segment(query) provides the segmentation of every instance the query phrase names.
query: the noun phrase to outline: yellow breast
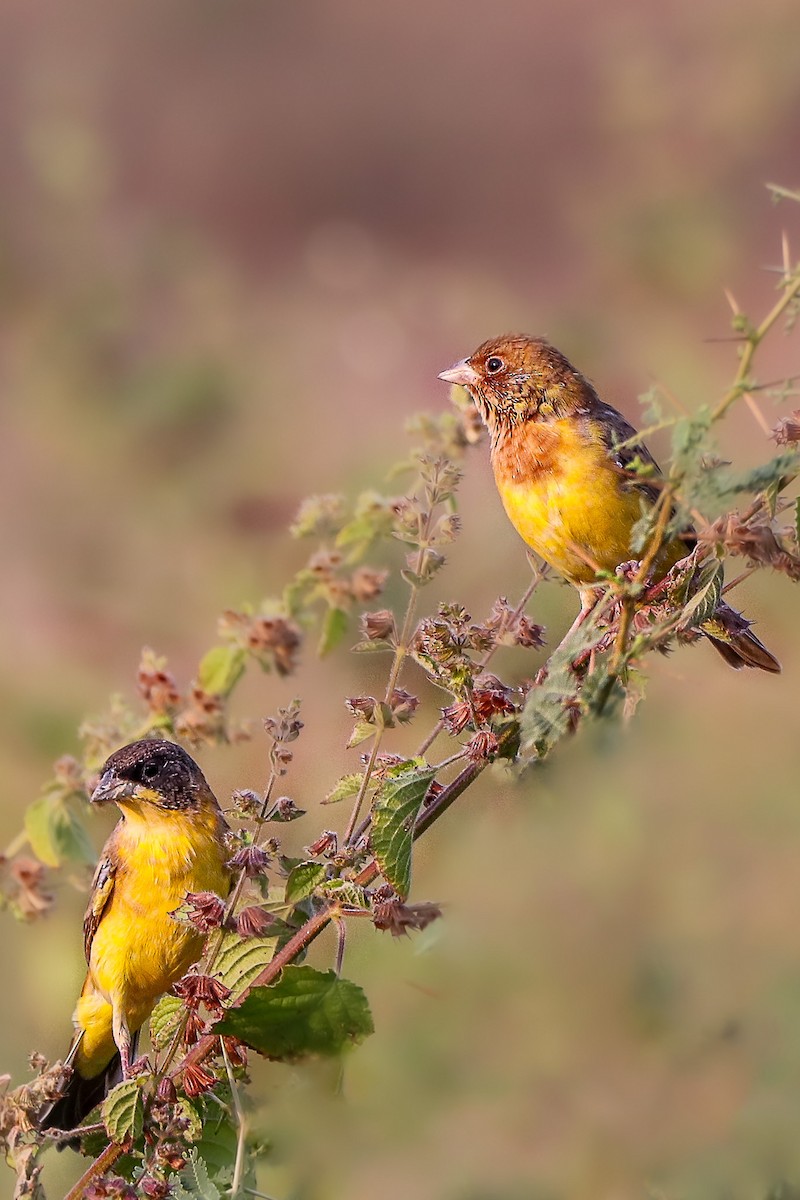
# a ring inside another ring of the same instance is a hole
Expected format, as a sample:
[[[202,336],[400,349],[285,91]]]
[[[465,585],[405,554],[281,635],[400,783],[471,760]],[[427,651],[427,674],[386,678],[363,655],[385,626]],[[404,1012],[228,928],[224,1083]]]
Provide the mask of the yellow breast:
[[[497,485],[509,519],[530,548],[577,587],[593,583],[599,570],[612,572],[619,564],[636,556],[631,549],[631,533],[647,502],[641,492],[627,485],[610,458],[599,434],[572,418],[542,423],[529,422],[493,451],[492,460]]]
[[[172,813],[143,827],[127,818],[117,839],[116,850],[120,865],[107,911],[103,915],[91,947],[90,970],[97,988],[110,999],[115,995],[123,999],[124,1007],[134,1015],[142,1006],[147,1007],[176,981],[196,958],[202,946],[203,936],[169,916],[180,905],[187,892],[210,890],[225,895],[229,887],[229,873],[224,864],[225,851],[217,837],[216,822]]]

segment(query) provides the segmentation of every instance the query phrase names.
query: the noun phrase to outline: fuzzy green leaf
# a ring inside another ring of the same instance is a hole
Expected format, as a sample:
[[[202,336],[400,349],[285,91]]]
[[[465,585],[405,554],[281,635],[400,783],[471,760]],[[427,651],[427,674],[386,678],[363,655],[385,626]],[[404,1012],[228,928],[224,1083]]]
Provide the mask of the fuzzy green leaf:
[[[243,939],[233,932],[226,932],[223,936],[220,949],[215,961],[214,975],[231,990],[232,999],[236,999],[268,964],[274,955],[277,941],[277,937],[259,937]]]
[[[528,752],[533,751],[538,758],[543,758],[568,730],[570,725],[569,705],[578,697],[580,682],[571,665],[579,655],[595,644],[602,633],[598,628],[599,615],[592,613],[553,653],[547,665],[547,674],[543,681],[532,688],[524,707],[520,723],[522,747]]]
[[[349,880],[338,878],[334,878],[321,885],[321,890],[325,896],[336,901],[345,908],[368,910],[370,906],[365,889]]]
[[[115,1086],[107,1096],[101,1108],[102,1119],[111,1141],[119,1144],[131,1137],[136,1138],[141,1134],[143,1125],[143,1109],[141,1088],[139,1079],[127,1079]]]
[[[408,896],[410,885],[411,857],[414,823],[435,772],[433,768],[420,768],[415,766],[410,770],[383,781],[373,804],[370,844],[383,876],[403,900]]]
[[[271,1058],[292,1060],[309,1055],[336,1055],[350,1043],[359,1042],[373,1031],[373,1023],[366,998],[362,990],[351,982],[340,978],[332,971],[320,972],[308,966],[287,966],[274,986],[255,988],[238,1008],[229,1010],[214,1027],[214,1033],[235,1036],[259,1053]]]
[[[684,623],[696,628],[713,616],[720,602],[722,591],[723,575],[721,562],[715,558],[703,565],[692,581],[691,597],[686,604],[683,611]]]
[[[295,866],[290,873],[286,885],[285,898],[286,904],[295,904],[309,896],[319,884],[324,881],[326,873],[324,864],[311,861],[304,861]]]
[[[221,1193],[217,1187],[212,1181],[205,1163],[194,1149],[177,1177],[172,1177],[171,1181],[172,1189],[171,1194],[175,1200],[221,1200]]]
[[[246,653],[242,647],[234,645],[220,645],[209,650],[201,661],[198,670],[198,681],[203,691],[210,695],[226,696],[230,694],[240,679],[245,669]]]
[[[25,828],[33,851],[42,862],[51,867],[59,867],[65,860],[75,862],[90,864],[95,861],[96,855],[81,820],[61,795],[46,793],[31,804],[25,813]]]
[[[356,643],[351,648],[352,652],[357,653],[395,653],[395,646],[389,641],[367,640]]]
[[[193,1143],[193,1155],[202,1161],[212,1182],[221,1186],[229,1184],[232,1177],[237,1147],[237,1129],[232,1117],[230,1090],[226,1082],[220,1082],[211,1093],[207,1093],[192,1100],[180,1098],[178,1106],[179,1115],[189,1122],[185,1135],[188,1140]],[[245,1186],[256,1187],[253,1156],[248,1152],[243,1182]]]
[[[361,785],[363,777],[361,773],[353,773],[342,776],[327,794],[322,804],[327,805],[334,804],[356,795]]]
[[[794,475],[798,468],[798,455],[796,451],[790,451],[781,454],[769,461],[747,471],[737,473],[730,471],[721,472],[717,480],[718,496],[725,497],[743,492],[755,493],[771,487],[779,488],[788,482],[788,478]]]
[[[183,1002],[178,996],[164,995],[159,1000],[154,1008],[149,1021],[149,1032],[151,1041],[155,1049],[160,1051],[166,1048],[175,1033],[183,1006]]]
[[[332,606],[327,609],[324,617],[322,630],[318,647],[318,655],[323,658],[340,644],[348,628],[349,620],[347,612],[336,606]]]

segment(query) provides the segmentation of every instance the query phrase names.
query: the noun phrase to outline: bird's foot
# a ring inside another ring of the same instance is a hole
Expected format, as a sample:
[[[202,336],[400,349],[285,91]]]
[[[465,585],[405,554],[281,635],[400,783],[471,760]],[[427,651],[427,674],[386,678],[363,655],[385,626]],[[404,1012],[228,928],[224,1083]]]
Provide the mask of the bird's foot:
[[[152,1073],[153,1069],[152,1065],[147,1055],[141,1055],[134,1060],[129,1066],[128,1071],[125,1077],[129,1078],[144,1074],[148,1074]]]

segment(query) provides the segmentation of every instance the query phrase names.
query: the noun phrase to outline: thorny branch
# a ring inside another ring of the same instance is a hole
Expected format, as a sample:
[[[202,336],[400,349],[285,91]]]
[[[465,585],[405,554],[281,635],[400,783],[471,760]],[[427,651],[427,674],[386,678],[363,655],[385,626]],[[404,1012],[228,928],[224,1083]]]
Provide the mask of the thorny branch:
[[[792,476],[791,470],[766,472],[750,488],[756,498],[740,513],[731,511],[713,522],[699,521],[698,547],[655,587],[648,577],[672,528],[676,505],[699,516],[698,483],[718,477],[698,466],[704,442],[668,474],[652,512],[638,561],[611,581],[590,619],[556,645],[533,681],[515,690],[486,672],[500,644],[539,646],[542,632],[525,617],[526,607],[548,570],[537,569],[523,597],[513,609],[502,600],[488,621],[476,625],[459,605],[445,605],[415,626],[421,590],[445,562],[436,548],[457,534],[456,520],[445,513],[459,476],[449,459],[460,456],[473,439],[466,416],[454,424],[422,422],[428,451],[420,456],[417,492],[399,501],[367,496],[349,524],[338,497],[315,497],[297,525],[322,540],[322,547],[287,591],[284,607],[268,605],[260,611],[226,614],[222,628],[224,643],[203,660],[187,703],[160,659],[144,655],[139,686],[149,708],[146,720],[115,710],[107,723],[88,727],[86,764],[66,763],[57,778],[59,803],[81,795],[108,746],[155,731],[196,741],[236,740],[242,733],[227,721],[226,705],[250,656],[284,675],[292,671],[311,604],[327,604],[328,644],[341,624],[341,610],[379,595],[385,573],[363,566],[349,576],[349,561],[338,547],[369,546],[380,536],[399,537],[413,546],[403,575],[410,590],[399,632],[389,611],[363,614],[367,640],[393,652],[382,702],[364,696],[348,703],[372,743],[359,778],[341,849],[327,831],[310,849],[307,865],[322,864],[321,883],[299,905],[275,904],[264,884],[260,903],[244,909],[248,886],[272,869],[273,846],[260,846],[266,822],[300,815],[286,797],[273,801],[274,789],[292,756],[286,747],[302,726],[291,705],[271,727],[270,773],[263,795],[239,793],[242,816],[251,818],[250,832],[238,834],[236,882],[227,902],[197,899],[199,907],[189,918],[210,931],[204,962],[186,980],[210,980],[210,1012],[233,1012],[262,989],[273,988],[332,922],[342,931],[349,916],[369,916],[379,928],[377,896],[384,907],[403,904],[385,885],[370,893],[383,870],[372,841],[374,807],[362,816],[370,792],[380,797],[393,769],[417,768],[440,733],[468,737],[430,773],[435,777],[414,818],[412,837],[415,842],[456,802],[494,760],[515,757],[521,744],[527,758],[541,757],[586,717],[598,717],[645,653],[666,648],[674,637],[694,638],[690,603],[673,599],[688,587],[704,556],[740,553],[749,566],[724,590],[728,591],[758,567],[769,566],[800,580],[797,526],[782,531],[774,522],[790,506],[779,496]],[[247,1118],[240,1092],[235,1038],[230,1047],[185,1003],[157,1072],[143,1084],[150,1098],[144,1119],[150,1120],[165,1095],[179,1095],[191,1077],[201,1089],[227,1079],[236,1131],[231,1196],[245,1192]],[[454,699],[420,742],[415,759],[399,760],[382,752],[386,731],[415,712],[416,699],[398,688],[401,670],[409,657]],[[232,1001],[212,986],[226,932],[263,933],[281,912],[286,916],[277,950]],[[751,378],[754,357],[763,340],[800,299],[800,269],[790,271],[786,254],[780,297],[761,323],[752,327],[735,314],[743,348],[734,382],[710,414],[707,429],[721,419],[736,400],[758,387]],[[65,1199],[78,1200],[119,1162],[129,1143],[113,1141],[86,1170]],[[792,414],[774,432],[778,445],[800,443],[800,414]],[[31,912],[42,909],[36,873],[18,873]],[[144,1161],[155,1196],[167,1177],[145,1149]],[[436,914],[435,905],[416,917],[408,908],[400,920],[418,928]],[[338,937],[335,974],[341,974],[346,941]],[[186,1037],[190,1016],[195,1021],[192,1039]],[[203,1075],[209,1060],[217,1060],[214,1071]]]

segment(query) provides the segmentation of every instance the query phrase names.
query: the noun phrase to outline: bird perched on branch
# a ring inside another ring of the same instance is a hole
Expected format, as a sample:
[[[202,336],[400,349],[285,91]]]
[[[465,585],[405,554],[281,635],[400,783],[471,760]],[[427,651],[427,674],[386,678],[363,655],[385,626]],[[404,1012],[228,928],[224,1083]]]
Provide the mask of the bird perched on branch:
[[[621,414],[600,399],[592,384],[572,366],[563,354],[543,339],[520,335],[505,335],[485,342],[471,355],[440,374],[440,379],[467,389],[490,432],[492,466],[500,495],[512,524],[530,548],[581,591],[582,615],[594,604],[599,571],[611,572],[632,558],[631,535],[645,507],[658,504],[660,473],[653,457]],[[732,667],[753,666],[769,672],[780,672],[780,664],[751,631],[747,620],[722,601],[713,615],[701,625],[702,631]],[[674,535],[666,539],[651,563],[651,576],[656,582],[691,551],[691,542]],[[637,473],[638,463],[650,467],[646,478]]]
[[[180,906],[188,892],[212,891],[223,897],[229,893],[231,880],[224,837],[228,829],[218,804],[197,763],[179,746],[168,741],[142,740],[119,749],[107,760],[90,801],[97,805],[115,802],[123,814],[103,848],[94,878],[84,922],[84,946],[89,969],[73,1018],[76,1032],[66,1062],[73,1070],[64,1095],[39,1115],[39,1128],[73,1129],[117,1081],[130,1075],[139,1031],[160,996],[182,977],[202,951],[205,935],[169,916]]]

